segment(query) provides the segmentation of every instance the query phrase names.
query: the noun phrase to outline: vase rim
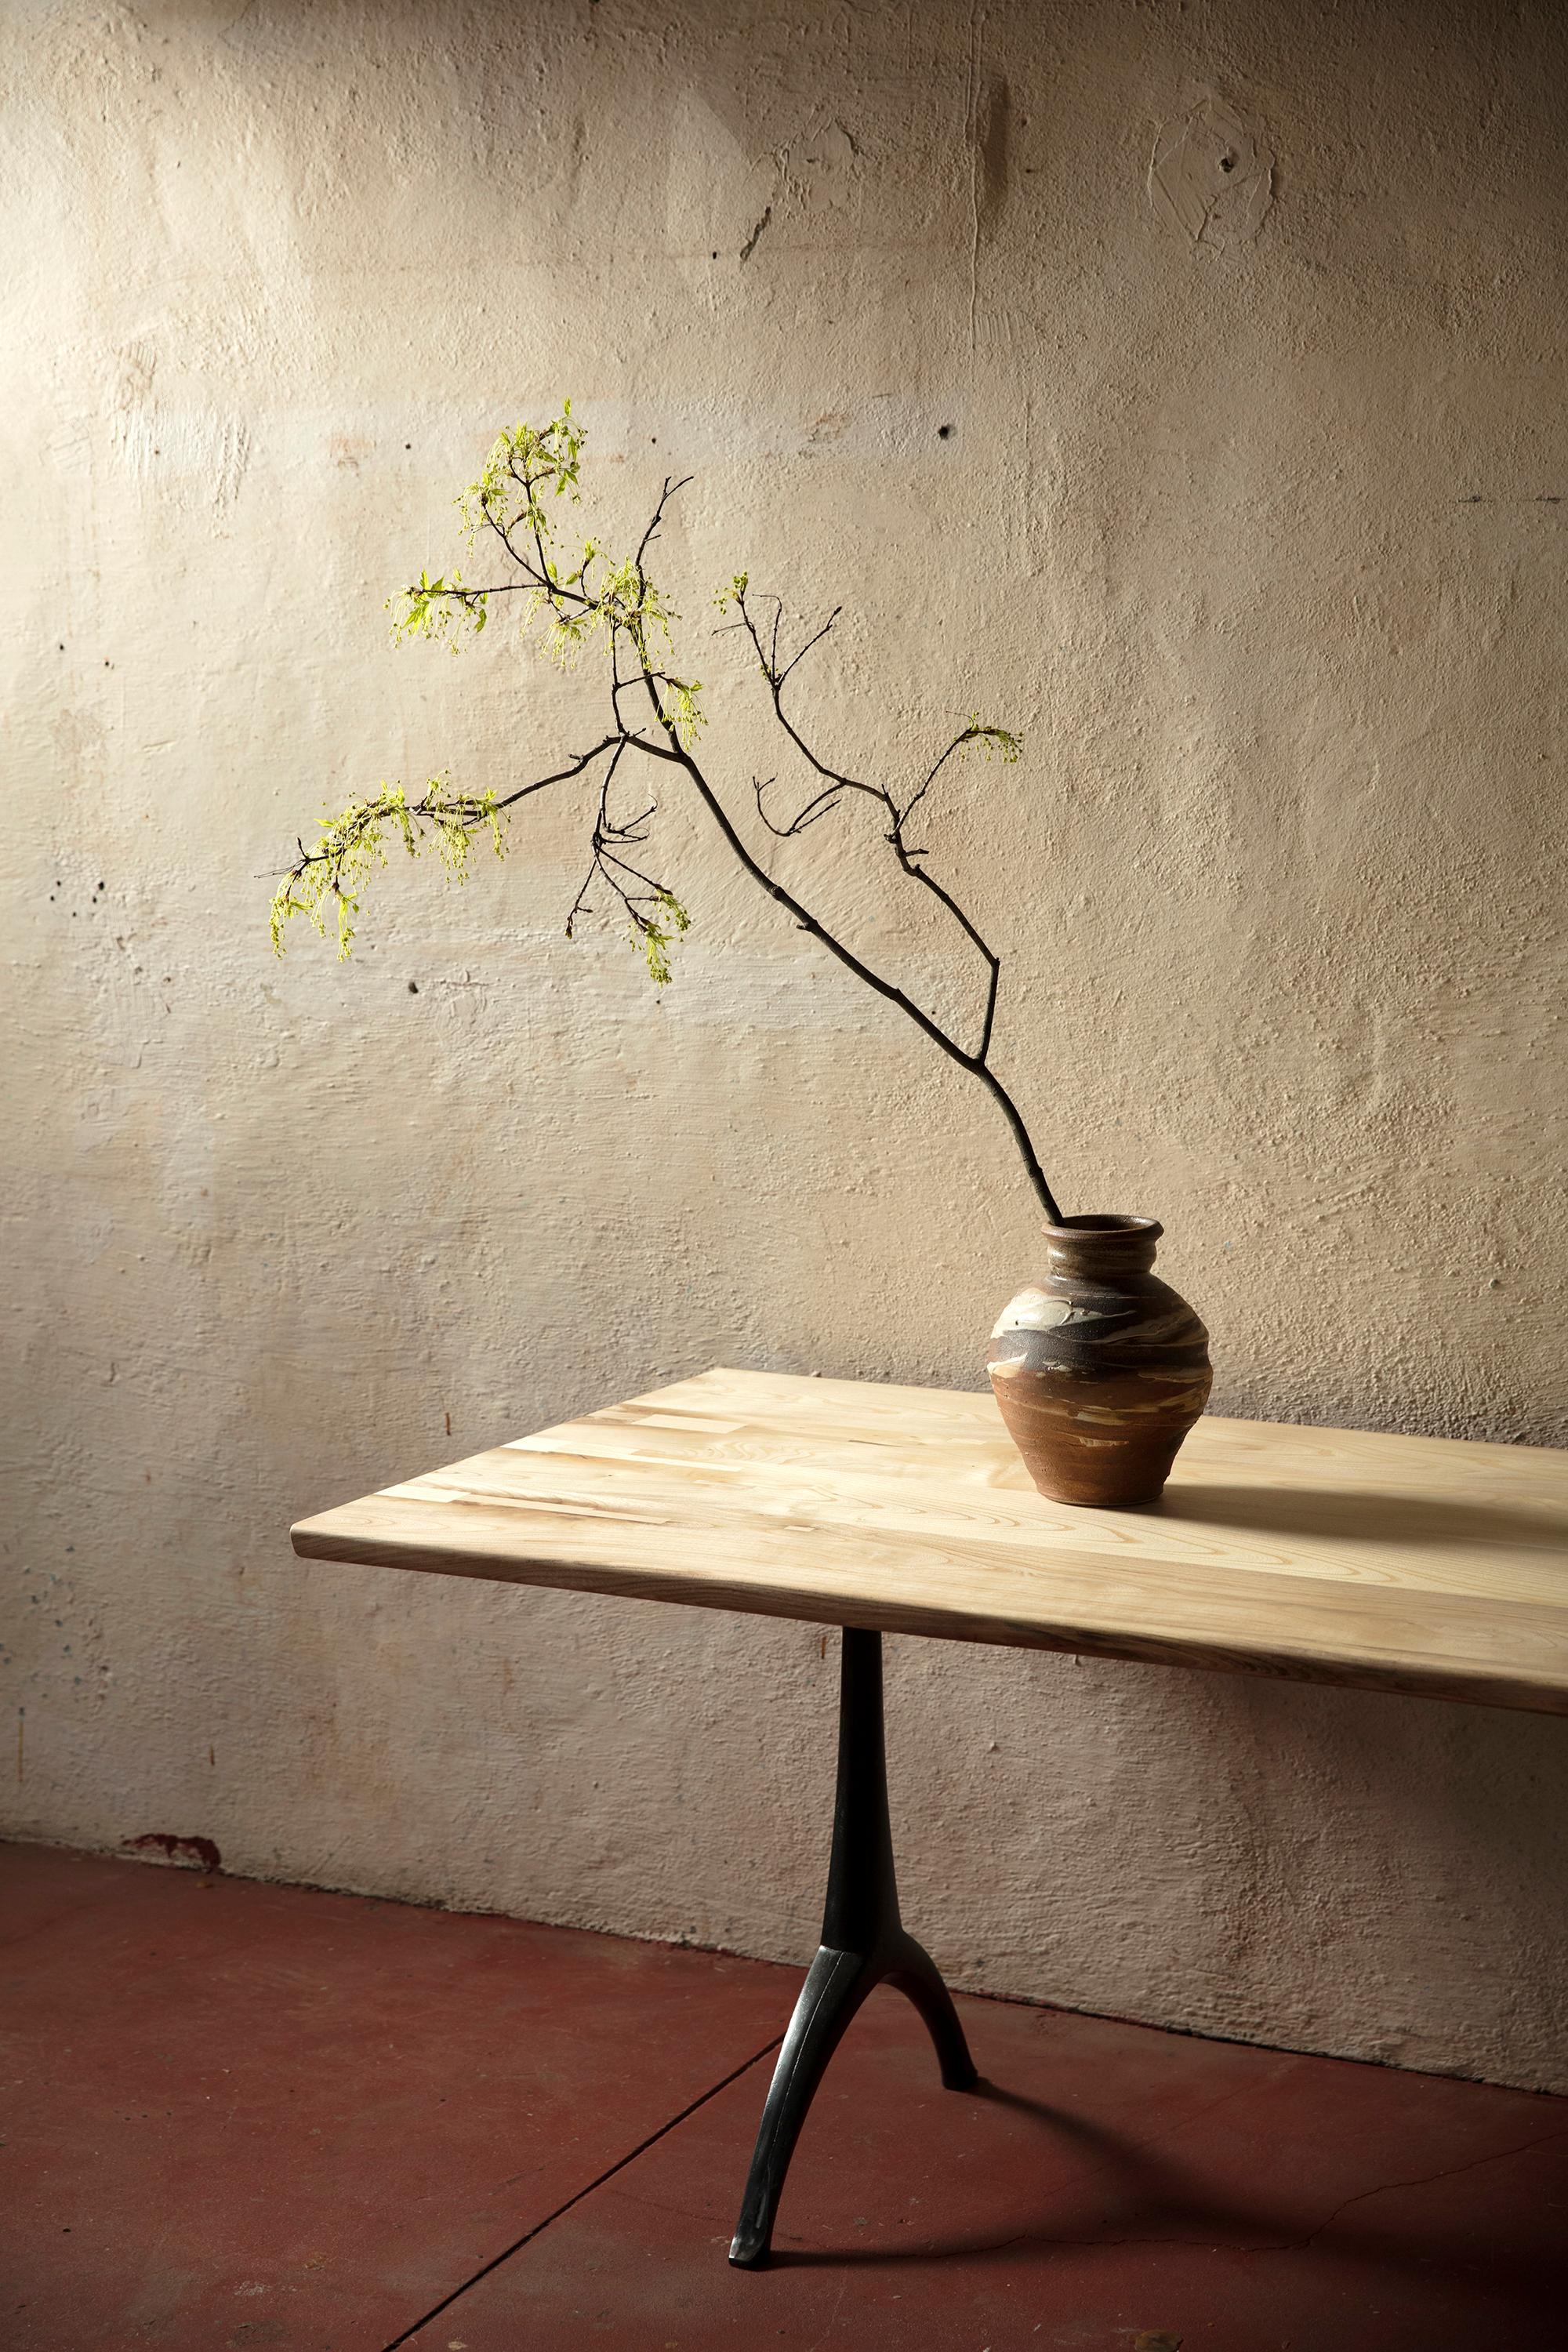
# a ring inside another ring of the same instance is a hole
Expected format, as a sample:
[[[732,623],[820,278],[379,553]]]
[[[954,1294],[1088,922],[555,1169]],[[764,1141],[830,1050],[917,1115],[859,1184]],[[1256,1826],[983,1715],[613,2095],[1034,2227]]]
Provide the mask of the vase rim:
[[[1157,1220],[1142,1216],[1119,1213],[1090,1213],[1066,1217],[1057,1221],[1047,1221],[1044,1229],[1047,1236],[1067,1240],[1090,1238],[1105,1241],[1122,1239],[1146,1242],[1157,1240],[1163,1235],[1163,1227]]]

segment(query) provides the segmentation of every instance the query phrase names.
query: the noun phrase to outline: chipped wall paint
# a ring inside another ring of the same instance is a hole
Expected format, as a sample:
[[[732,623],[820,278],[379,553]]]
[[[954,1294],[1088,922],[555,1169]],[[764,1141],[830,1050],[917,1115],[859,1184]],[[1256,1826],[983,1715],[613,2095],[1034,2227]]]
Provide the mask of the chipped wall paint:
[[[72,1],[5,17],[4,746],[14,811],[5,940],[17,1034],[5,1134],[10,1472],[5,1819],[18,1833],[107,1846],[209,1841],[226,1868],[798,1957],[816,1931],[830,1794],[834,1663],[813,1629],[295,1562],[288,1521],[375,1484],[716,1361],[981,1386],[985,1333],[1042,1260],[1029,1197],[987,1104],[745,887],[679,800],[658,833],[699,922],[674,988],[656,1002],[618,940],[559,936],[581,870],[583,808],[541,809],[462,895],[390,871],[352,964],[266,955],[261,878],[315,809],[386,774],[503,782],[593,722],[586,680],[519,666],[496,630],[463,662],[386,644],[383,595],[454,548],[450,499],[497,423],[574,393],[588,425],[595,519],[623,541],[667,467],[696,471],[664,544],[736,806],[781,762],[732,641],[706,635],[710,591],[741,563],[808,608],[847,607],[807,708],[836,751],[899,774],[976,703],[1026,731],[1020,766],[967,770],[931,814],[931,854],[1009,947],[998,1037],[1052,1176],[1072,1205],[1158,1213],[1163,1268],[1212,1328],[1221,1411],[1563,1443],[1560,1068],[1564,425],[1563,27],[1550,9],[1246,6],[801,10],[567,1],[548,8]],[[889,1728],[908,1913],[958,1981],[1241,2036],[1568,2087],[1562,1975],[1568,1749],[1562,1724],[1457,1706],[911,1642],[890,1644]],[[868,845],[820,827],[783,856],[894,970],[956,1013],[977,978],[952,939],[917,926]],[[1273,194],[1255,236],[1175,231],[1150,199],[1150,163],[1207,89],[1237,110]]]
[[[1211,89],[1194,93],[1185,111],[1159,131],[1150,169],[1150,197],[1156,214],[1181,235],[1220,250],[1257,236],[1272,201],[1274,157],[1260,127]]]

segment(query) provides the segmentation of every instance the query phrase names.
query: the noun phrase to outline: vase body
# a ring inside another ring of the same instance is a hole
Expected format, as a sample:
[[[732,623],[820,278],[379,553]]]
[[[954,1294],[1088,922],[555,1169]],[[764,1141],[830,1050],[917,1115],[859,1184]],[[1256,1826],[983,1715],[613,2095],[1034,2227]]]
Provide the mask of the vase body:
[[[987,1365],[1003,1419],[1037,1488],[1059,1503],[1126,1507],[1153,1501],[1162,1489],[1182,1442],[1205,1408],[1213,1381],[1205,1328],[1189,1305],[1152,1272],[1161,1225],[1152,1220],[1109,1215],[1073,1218],[1046,1228],[1047,1269],[1043,1281],[1021,1290],[1004,1311],[992,1336]]]

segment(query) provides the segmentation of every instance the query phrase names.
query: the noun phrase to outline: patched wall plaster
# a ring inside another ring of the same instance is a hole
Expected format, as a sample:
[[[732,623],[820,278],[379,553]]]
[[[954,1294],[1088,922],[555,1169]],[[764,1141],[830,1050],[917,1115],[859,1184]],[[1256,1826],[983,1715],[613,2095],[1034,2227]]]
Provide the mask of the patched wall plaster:
[[[582,864],[582,807],[539,808],[463,893],[394,870],[367,906],[359,959],[267,954],[262,878],[318,808],[389,774],[502,783],[589,726],[589,684],[520,660],[498,628],[461,660],[386,642],[383,596],[456,548],[450,499],[500,423],[576,397],[606,535],[622,538],[668,467],[694,472],[664,562],[713,707],[709,746],[740,810],[777,760],[732,640],[709,637],[710,592],[739,565],[806,608],[847,607],[814,707],[827,741],[886,773],[977,706],[1026,732],[1020,766],[969,768],[931,814],[931,853],[1009,948],[1001,1055],[1066,1201],[1163,1217],[1162,1267],[1211,1323],[1223,1412],[1562,1444],[1561,1095],[1565,219],[1563,20],[1548,6],[928,7],[591,5],[39,5],[5,20],[4,695],[14,1053],[5,1142],[12,1475],[4,1817],[21,1834],[145,1851],[210,1839],[233,1870],[801,1957],[816,1932],[831,1770],[834,1655],[816,1630],[294,1561],[291,1517],[712,1361],[974,1386],[998,1307],[1041,1263],[1031,1199],[985,1099],[780,920],[677,800],[659,834],[698,923],[662,1002],[616,936],[560,936]],[[957,1981],[1225,2033],[1563,2087],[1568,1727],[1477,1709],[908,1642],[893,1643],[889,1711],[908,1912]],[[1198,90],[1253,127],[1273,199],[1249,236],[1173,234],[1150,179]],[[975,976],[948,940],[911,928],[886,871],[817,834],[797,854],[879,955],[955,1003]]]

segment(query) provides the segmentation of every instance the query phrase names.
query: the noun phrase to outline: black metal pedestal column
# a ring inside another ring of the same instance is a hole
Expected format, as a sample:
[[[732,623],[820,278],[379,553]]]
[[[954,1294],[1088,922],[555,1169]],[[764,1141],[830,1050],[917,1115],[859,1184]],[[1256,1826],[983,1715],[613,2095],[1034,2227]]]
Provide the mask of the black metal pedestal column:
[[[860,2005],[879,1982],[889,1981],[908,1994],[934,2041],[944,2087],[973,2088],[977,2077],[953,2004],[933,1962],[900,1923],[888,1807],[883,1724],[881,1638],[879,1633],[847,1627],[842,1635],[838,1765],[834,1831],[821,1948],[813,1962],[783,2044],[767,2097],[729,2260],[737,2266],[755,2266],[767,2257],[779,2199],[800,2128],[826,2064]]]

